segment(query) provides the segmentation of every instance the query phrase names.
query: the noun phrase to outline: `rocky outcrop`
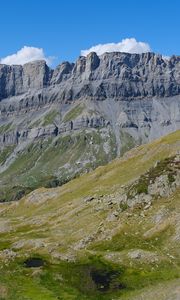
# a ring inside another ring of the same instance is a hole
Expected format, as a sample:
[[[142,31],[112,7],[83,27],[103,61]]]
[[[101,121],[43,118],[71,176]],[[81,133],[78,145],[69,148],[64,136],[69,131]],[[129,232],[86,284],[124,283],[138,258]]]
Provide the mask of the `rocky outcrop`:
[[[30,89],[40,89],[48,85],[52,76],[52,72],[46,64],[45,61],[37,61],[29,63],[28,63],[22,66],[18,65],[9,66],[7,65],[0,65],[0,100],[13,96],[25,93],[26,92]]]
[[[118,191],[110,195],[103,195],[97,196],[96,194],[84,198],[84,202],[88,205],[92,202],[96,207],[97,211],[105,209],[111,209],[108,215],[106,220],[109,222],[113,222],[118,221],[121,212],[128,210],[130,208],[129,212],[127,213],[127,217],[132,217],[132,209],[143,209],[140,215],[144,217],[144,213],[151,208],[154,202],[159,200],[168,198],[176,192],[180,186],[180,155],[178,151],[175,156],[166,158],[166,159],[159,161],[150,169],[146,173],[142,175],[136,180],[126,185],[121,186]],[[166,219],[168,214],[166,210],[162,210],[161,212],[157,212],[156,216],[153,220],[154,223],[159,223]]]
[[[156,163],[154,167],[152,168],[145,174],[132,184],[126,188],[126,193],[122,197],[123,204],[127,204],[127,207],[145,206],[144,207],[145,210],[150,208],[153,200],[161,198],[166,198],[173,194],[180,185],[180,156],[179,151],[174,157],[170,157]]]

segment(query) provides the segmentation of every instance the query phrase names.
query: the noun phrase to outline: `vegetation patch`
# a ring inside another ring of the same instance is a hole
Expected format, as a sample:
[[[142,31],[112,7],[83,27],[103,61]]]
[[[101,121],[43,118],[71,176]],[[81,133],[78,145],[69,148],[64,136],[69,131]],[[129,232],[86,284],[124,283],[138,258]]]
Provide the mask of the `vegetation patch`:
[[[10,130],[12,123],[7,123],[9,124],[1,125],[0,128],[0,134],[2,134],[6,133]]]
[[[46,126],[48,125],[53,124],[53,122],[58,115],[59,117],[60,113],[58,111],[54,110],[45,115],[42,125],[42,126]]]
[[[72,120],[77,118],[83,111],[84,109],[84,105],[80,104],[77,105],[72,109],[68,112],[67,113],[64,117],[63,121],[66,122],[68,122]]]
[[[42,121],[41,117],[40,119],[37,120],[29,125],[29,127],[30,129],[35,128],[39,126],[40,126],[40,125]]]
[[[95,257],[91,257],[89,260],[81,261],[73,263],[62,262],[56,265],[49,265],[49,273],[47,269],[46,271],[41,277],[41,282],[47,287],[51,287],[58,294],[55,294],[61,296],[64,294],[63,292],[68,291],[69,296],[79,297],[79,299],[108,299],[109,296],[120,292],[125,286],[121,279],[121,277],[124,271],[122,267],[115,267]],[[61,274],[62,282],[57,286],[57,282],[52,278],[55,276],[51,276],[54,272]],[[62,295],[59,291],[62,290]]]
[[[52,263],[47,261],[42,265],[39,256],[34,256],[36,259],[35,265],[32,266],[32,261],[28,261],[28,266],[20,264],[18,260],[11,263],[7,266],[4,266],[3,273],[1,272],[0,276],[1,284],[5,283],[11,292],[5,299],[7,300],[18,299],[27,299],[38,300],[42,299],[49,300],[61,299],[66,300],[70,299],[95,300],[108,300],[113,298],[122,297],[124,298],[134,291],[138,291],[145,287],[149,287],[156,283],[167,280],[173,279],[178,277],[178,269],[167,263],[158,265],[155,269],[144,265],[138,268],[110,263],[98,256],[94,255],[79,261],[73,262],[58,261],[57,263]],[[37,270],[41,267],[39,271]]]
[[[15,147],[14,145],[10,145],[12,146],[7,146],[4,148],[0,150],[0,164],[3,165],[6,161],[7,159],[13,151]]]
[[[133,148],[137,144],[133,137],[128,133],[124,131],[121,130],[120,133],[120,137],[122,145],[121,146],[121,155],[122,155],[128,151],[129,150]]]
[[[83,132],[71,135],[60,136],[53,142],[51,138],[39,140],[29,145],[22,151],[18,153],[15,161],[11,164],[7,170],[0,174],[0,178],[2,182],[0,189],[0,201],[8,201],[17,200],[26,195],[26,194],[39,187],[53,188],[54,187],[60,186],[74,178],[76,178],[82,173],[93,169],[100,165],[103,165],[116,156],[116,150],[114,147],[114,136],[112,135],[108,136],[108,141],[110,150],[107,154],[103,147],[107,137],[103,138],[99,130],[95,130],[92,132],[87,132],[85,129]],[[7,154],[7,147],[6,149],[6,156]],[[10,147],[9,151],[12,151]]]
[[[33,190],[29,187],[21,186],[14,186],[10,188],[7,187],[7,186],[3,188],[5,189],[0,190],[0,202],[6,202],[19,200],[26,195],[32,191]]]
[[[162,231],[155,234],[151,237],[146,238],[142,236],[141,232],[137,233],[131,229],[138,230],[138,228],[132,228],[132,223],[131,226],[124,226],[124,227],[121,232],[113,236],[111,240],[107,241],[96,242],[88,248],[92,249],[90,250],[101,251],[121,251],[125,250],[136,249],[136,248],[150,251],[153,251],[158,247],[159,250],[165,243],[169,236],[171,236],[174,232],[174,231],[173,227],[169,226],[168,226]]]

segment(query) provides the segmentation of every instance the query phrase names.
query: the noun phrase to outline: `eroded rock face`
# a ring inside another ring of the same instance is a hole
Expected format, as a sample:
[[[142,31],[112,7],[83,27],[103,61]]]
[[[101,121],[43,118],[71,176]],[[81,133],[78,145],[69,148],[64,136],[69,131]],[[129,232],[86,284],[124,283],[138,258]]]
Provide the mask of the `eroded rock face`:
[[[17,92],[17,94],[22,92],[23,83],[22,78],[23,69],[22,66],[14,66],[0,65],[0,100],[1,100],[10,96],[14,96]]]
[[[29,89],[40,89],[48,85],[50,80],[52,76],[52,72],[46,64],[45,61],[36,61],[34,62],[28,63],[24,65],[23,66],[23,87],[24,91],[27,91]]]
[[[62,81],[68,79],[66,78],[70,77],[72,70],[74,66],[74,64],[73,63],[65,62],[61,64],[54,70],[54,71],[52,76],[50,84],[58,84]]]
[[[0,65],[0,100],[5,98],[26,92],[30,89],[40,89],[49,86],[65,83],[59,87],[61,97],[68,100],[70,90],[74,99],[79,98],[83,90],[83,96],[91,96],[97,99],[103,100],[108,98],[129,99],[133,98],[158,97],[168,97],[180,94],[180,77],[179,73],[180,65],[180,56],[172,56],[170,60],[163,59],[162,56],[152,53],[134,54],[122,53],[118,52],[112,53],[106,53],[98,57],[96,53],[92,52],[86,57],[79,57],[75,64],[67,62],[64,62],[53,71],[46,65],[45,61],[37,61],[26,64],[22,66],[14,66]]]
[[[40,89],[48,85],[50,80],[52,76],[52,72],[48,67],[45,62],[46,61],[34,61],[36,62],[32,62],[22,65],[24,66],[16,65],[11,66],[5,65],[0,65],[0,100],[13,96],[25,93],[26,92],[30,89]]]
[[[1,102],[0,109],[3,116],[9,114],[15,114],[23,111],[27,112],[55,102],[62,103],[68,103],[75,100],[88,98],[95,101],[106,100],[111,100],[120,101],[147,99],[171,97],[176,96],[180,94],[180,77],[179,73],[180,67],[180,56],[174,56],[169,60],[163,59],[161,55],[157,55],[153,53],[135,54],[122,53],[118,52],[112,53],[106,53],[98,57],[96,53],[92,52],[86,57],[79,57],[75,64],[74,63],[64,62],[53,71],[47,66],[45,61],[37,61],[26,64],[22,66],[15,66],[0,65],[0,98]],[[21,94],[21,96],[4,101],[4,99]],[[165,125],[170,124],[171,120],[163,120]]]
[[[174,56],[167,60],[160,56],[153,53],[133,54],[116,52],[112,53],[106,53],[100,56],[93,52],[86,57],[79,57],[75,63],[63,62],[55,70],[51,70],[44,61],[36,61],[20,66],[14,66],[0,65],[0,150],[13,145],[15,149],[8,159],[2,161],[0,168],[0,174],[15,160],[21,150],[25,149],[27,145],[37,140],[53,138],[86,130],[92,133],[96,131],[103,140],[106,132],[107,140],[102,147],[107,155],[115,150],[117,156],[137,145],[151,141],[156,138],[174,131],[180,128],[180,56]],[[100,146],[97,140],[94,149]]]

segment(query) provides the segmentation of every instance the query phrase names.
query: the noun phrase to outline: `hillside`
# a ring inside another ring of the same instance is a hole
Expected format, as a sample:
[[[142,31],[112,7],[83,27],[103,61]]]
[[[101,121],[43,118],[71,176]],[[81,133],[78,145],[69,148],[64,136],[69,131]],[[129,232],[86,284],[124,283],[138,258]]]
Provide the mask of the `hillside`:
[[[136,147],[105,166],[98,167],[93,171],[78,177],[60,187],[48,189],[44,188],[37,189],[18,201],[0,204],[0,299],[7,300],[33,300],[82,299],[95,300],[99,299],[134,300],[144,299],[169,300],[178,300],[180,296],[180,254],[179,250],[180,240],[180,130],[148,144]],[[54,164],[56,164],[56,157],[53,153]],[[27,159],[25,168],[29,169]],[[47,151],[46,162],[49,156]]]

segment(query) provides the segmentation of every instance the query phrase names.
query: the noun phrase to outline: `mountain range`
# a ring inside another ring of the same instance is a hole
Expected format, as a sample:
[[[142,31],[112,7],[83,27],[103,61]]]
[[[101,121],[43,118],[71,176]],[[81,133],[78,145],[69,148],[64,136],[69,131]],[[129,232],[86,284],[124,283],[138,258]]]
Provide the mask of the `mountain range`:
[[[40,186],[53,186],[60,185],[72,178],[106,163],[123,154],[129,149],[174,131],[180,128],[180,56],[173,56],[168,59],[154,53],[132,54],[116,52],[112,53],[106,53],[100,56],[93,52],[86,57],[79,57],[75,63],[64,62],[52,70],[47,66],[45,61],[37,61],[28,63],[22,66],[18,65],[0,65],[0,201],[15,200],[32,190]]]

